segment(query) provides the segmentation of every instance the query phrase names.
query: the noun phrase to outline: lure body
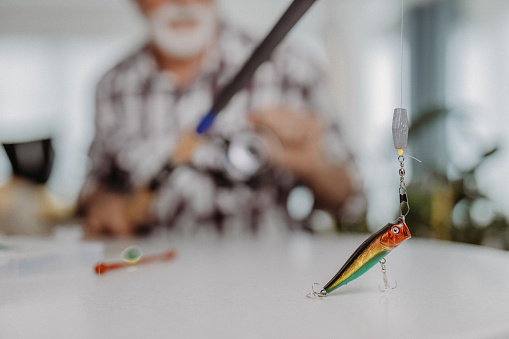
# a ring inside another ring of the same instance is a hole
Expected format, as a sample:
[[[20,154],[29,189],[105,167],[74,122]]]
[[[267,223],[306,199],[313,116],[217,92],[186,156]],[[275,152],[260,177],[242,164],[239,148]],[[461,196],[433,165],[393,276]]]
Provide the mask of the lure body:
[[[378,262],[391,252],[395,248],[405,240],[411,237],[410,231],[405,223],[403,218],[400,217],[393,223],[388,224],[372,235],[361,244],[332,279],[323,287],[322,294],[325,295],[357,278],[366,272]]]

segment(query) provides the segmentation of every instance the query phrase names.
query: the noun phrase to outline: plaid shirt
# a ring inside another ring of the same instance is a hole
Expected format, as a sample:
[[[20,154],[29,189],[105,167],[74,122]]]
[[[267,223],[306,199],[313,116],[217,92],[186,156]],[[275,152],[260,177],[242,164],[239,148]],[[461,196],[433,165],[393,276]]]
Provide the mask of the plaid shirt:
[[[201,74],[187,89],[177,89],[172,74],[158,69],[156,62],[148,47],[143,47],[117,65],[102,78],[97,87],[96,100],[96,134],[89,151],[90,167],[82,192],[83,197],[99,186],[125,191],[132,187],[146,186],[170,158],[180,133],[185,129],[194,129],[200,119],[211,107],[215,93],[233,77],[256,46],[256,41],[237,29],[224,25],[221,29],[217,47],[206,57]],[[331,124],[325,148],[331,157],[344,162],[348,155],[332,116],[333,112],[320,71],[309,57],[299,51],[280,46],[269,61],[261,65],[246,88],[238,92],[217,118],[209,134],[213,137],[211,142],[201,147],[194,153],[192,164],[175,169],[159,189],[154,204],[153,213],[160,223],[182,226],[210,224],[220,228],[249,226],[254,229],[266,223],[293,224],[286,212],[285,193],[295,182],[290,174],[270,171],[257,183],[227,180],[219,160],[224,153],[224,141],[248,129],[246,112],[267,106],[282,105],[308,109],[321,115]]]

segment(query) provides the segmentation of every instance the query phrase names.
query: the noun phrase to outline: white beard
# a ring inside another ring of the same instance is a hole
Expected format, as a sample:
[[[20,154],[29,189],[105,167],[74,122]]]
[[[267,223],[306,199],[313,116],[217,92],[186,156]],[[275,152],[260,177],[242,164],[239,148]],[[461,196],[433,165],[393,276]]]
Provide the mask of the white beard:
[[[185,59],[194,57],[205,51],[214,41],[217,30],[217,10],[215,5],[199,4],[184,5],[169,3],[162,6],[149,15],[148,19],[154,42],[161,51],[168,56],[178,59]],[[178,25],[179,21],[187,23],[192,22],[196,24],[191,27],[174,28],[173,24]]]

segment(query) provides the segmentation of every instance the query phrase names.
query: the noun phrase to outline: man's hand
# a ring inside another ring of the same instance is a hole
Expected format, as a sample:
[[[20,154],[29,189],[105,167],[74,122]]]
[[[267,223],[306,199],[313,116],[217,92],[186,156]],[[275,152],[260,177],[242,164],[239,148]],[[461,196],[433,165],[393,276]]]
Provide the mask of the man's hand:
[[[204,137],[200,136],[193,130],[187,130],[182,133],[179,140],[173,153],[172,160],[173,165],[184,165],[190,163],[192,158],[193,153],[196,148],[205,141]]]
[[[318,116],[304,112],[297,111],[284,107],[274,107],[265,110],[250,114],[249,121],[254,125],[255,129],[261,130],[261,135],[269,150],[269,161],[273,164],[279,167],[290,170],[298,175],[305,176],[309,175],[313,167],[320,164],[323,160],[322,141],[322,136],[325,129],[325,124]],[[273,135],[262,132],[267,128]]]
[[[341,164],[331,161],[324,152],[324,136],[327,125],[318,115],[307,112],[293,110],[286,107],[275,107],[250,114],[248,119],[253,125],[255,129],[262,129],[261,135],[269,149],[269,161],[274,165],[291,171],[300,179],[313,190],[318,203],[321,207],[332,208],[340,208],[353,191],[349,176]],[[270,130],[272,133],[263,133],[264,128]]]
[[[92,236],[103,235],[105,234],[115,236],[127,237],[132,235],[134,227],[129,220],[128,216],[129,208],[129,198],[120,194],[103,191],[98,191],[89,197],[85,214],[86,234]]]

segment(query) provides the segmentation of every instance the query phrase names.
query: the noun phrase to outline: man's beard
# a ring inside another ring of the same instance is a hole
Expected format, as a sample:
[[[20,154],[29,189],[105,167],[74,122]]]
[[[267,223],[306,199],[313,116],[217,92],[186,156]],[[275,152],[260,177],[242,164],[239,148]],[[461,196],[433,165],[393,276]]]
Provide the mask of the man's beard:
[[[213,42],[216,37],[218,19],[216,5],[204,4],[198,4],[184,5],[169,3],[162,6],[149,15],[149,23],[153,36],[153,40],[157,47],[167,56],[178,59],[186,59],[198,56],[205,51]]]

